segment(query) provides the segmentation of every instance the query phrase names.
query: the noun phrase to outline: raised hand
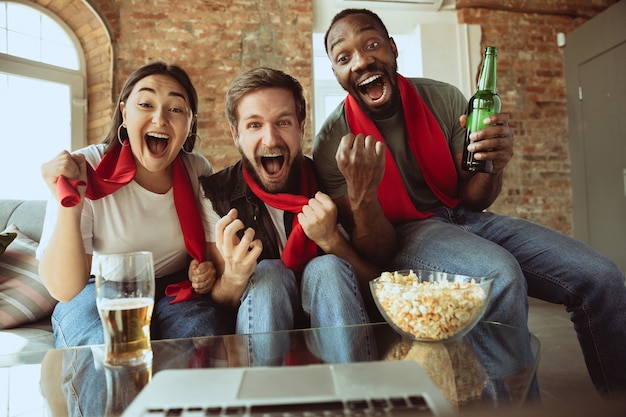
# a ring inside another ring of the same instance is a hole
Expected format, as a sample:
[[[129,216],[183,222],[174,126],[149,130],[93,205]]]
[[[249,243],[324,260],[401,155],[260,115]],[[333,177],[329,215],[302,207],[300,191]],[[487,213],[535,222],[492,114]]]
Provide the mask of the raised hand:
[[[385,166],[385,143],[376,140],[373,136],[347,134],[342,138],[336,153],[336,158],[339,170],[345,178],[348,186],[348,194],[351,204],[358,207],[361,203],[369,201],[376,197],[378,188],[383,178]]]
[[[337,224],[337,208],[335,204],[329,196],[321,192],[317,192],[314,197],[310,199],[307,205],[303,206],[302,212],[298,214],[298,220],[308,238],[315,242],[324,251],[328,253],[333,244],[337,240],[339,231]]]
[[[236,209],[232,209],[216,223],[216,246],[222,257],[224,262],[224,270],[222,276],[224,280],[228,281],[229,285],[241,286],[247,284],[249,277],[255,272],[258,257],[261,255],[263,249],[262,242],[258,239],[254,239],[255,231],[251,228],[247,228],[240,239],[237,232],[244,229],[245,225],[238,217],[238,213]]]
[[[41,174],[46,184],[53,195],[58,198],[56,190],[56,183],[58,178],[62,176],[68,179],[77,179],[87,183],[86,164],[85,157],[81,154],[72,154],[67,151],[62,151],[53,159],[43,164],[41,168]],[[84,197],[86,186],[78,186],[82,201]]]

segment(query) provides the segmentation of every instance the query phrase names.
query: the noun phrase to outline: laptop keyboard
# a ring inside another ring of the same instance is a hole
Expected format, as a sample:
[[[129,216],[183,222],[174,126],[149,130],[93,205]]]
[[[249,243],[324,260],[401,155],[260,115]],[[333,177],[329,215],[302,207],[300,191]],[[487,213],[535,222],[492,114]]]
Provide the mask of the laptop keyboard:
[[[228,417],[242,416],[251,417],[333,417],[338,416],[347,417],[409,416],[422,417],[435,416],[424,397],[417,395],[406,397],[398,397],[348,400],[344,402],[339,401],[323,402],[314,402],[287,404],[263,405],[232,407],[196,407],[164,409],[160,408],[148,409],[143,416],[148,417]]]

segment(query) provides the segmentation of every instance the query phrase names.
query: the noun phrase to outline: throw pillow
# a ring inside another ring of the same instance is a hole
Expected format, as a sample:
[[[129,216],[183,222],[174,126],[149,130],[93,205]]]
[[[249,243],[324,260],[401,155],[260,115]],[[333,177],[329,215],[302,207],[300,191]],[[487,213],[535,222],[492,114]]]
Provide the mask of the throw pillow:
[[[1,233],[0,234],[0,254],[1,256],[4,252],[7,246],[14,240],[17,235],[16,233],[12,232],[3,232]]]
[[[15,238],[0,257],[0,330],[17,327],[39,320],[50,315],[57,302],[49,293],[38,276],[38,262],[35,257],[35,252],[38,244],[20,231],[15,225],[11,225],[3,232],[9,232],[17,234]]]

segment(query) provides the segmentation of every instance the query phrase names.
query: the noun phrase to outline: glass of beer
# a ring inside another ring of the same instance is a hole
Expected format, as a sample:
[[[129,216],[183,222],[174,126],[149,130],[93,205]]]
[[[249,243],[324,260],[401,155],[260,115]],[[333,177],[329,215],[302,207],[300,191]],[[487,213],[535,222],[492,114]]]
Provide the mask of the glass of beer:
[[[96,296],[97,306],[103,327],[105,353],[104,364],[110,366],[128,366],[143,365],[152,362],[152,353],[150,339],[150,325],[154,303],[155,285],[155,278],[152,252],[143,251],[127,253],[97,254],[93,259],[96,281]]]

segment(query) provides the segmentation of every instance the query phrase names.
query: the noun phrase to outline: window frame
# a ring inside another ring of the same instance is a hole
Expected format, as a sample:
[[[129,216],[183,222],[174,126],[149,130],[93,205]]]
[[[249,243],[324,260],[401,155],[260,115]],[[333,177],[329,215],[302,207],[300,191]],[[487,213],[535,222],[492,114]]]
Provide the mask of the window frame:
[[[85,78],[75,73],[75,71],[69,70],[63,68],[28,60],[5,54],[0,54],[0,72],[12,75],[59,83],[69,86],[71,101],[70,105],[71,113],[71,150],[75,150],[86,146],[87,128],[86,118],[87,108]]]
[[[76,150],[87,145],[87,97],[86,64],[85,55],[81,43],[71,28],[58,16],[47,9],[35,3],[18,0],[6,0],[1,3],[14,3],[31,8],[53,20],[67,35],[75,48],[78,59],[79,69],[75,70],[28,59],[8,54],[0,53],[0,72],[16,76],[20,76],[63,84],[69,86],[71,101],[70,105],[71,111],[71,150]]]

